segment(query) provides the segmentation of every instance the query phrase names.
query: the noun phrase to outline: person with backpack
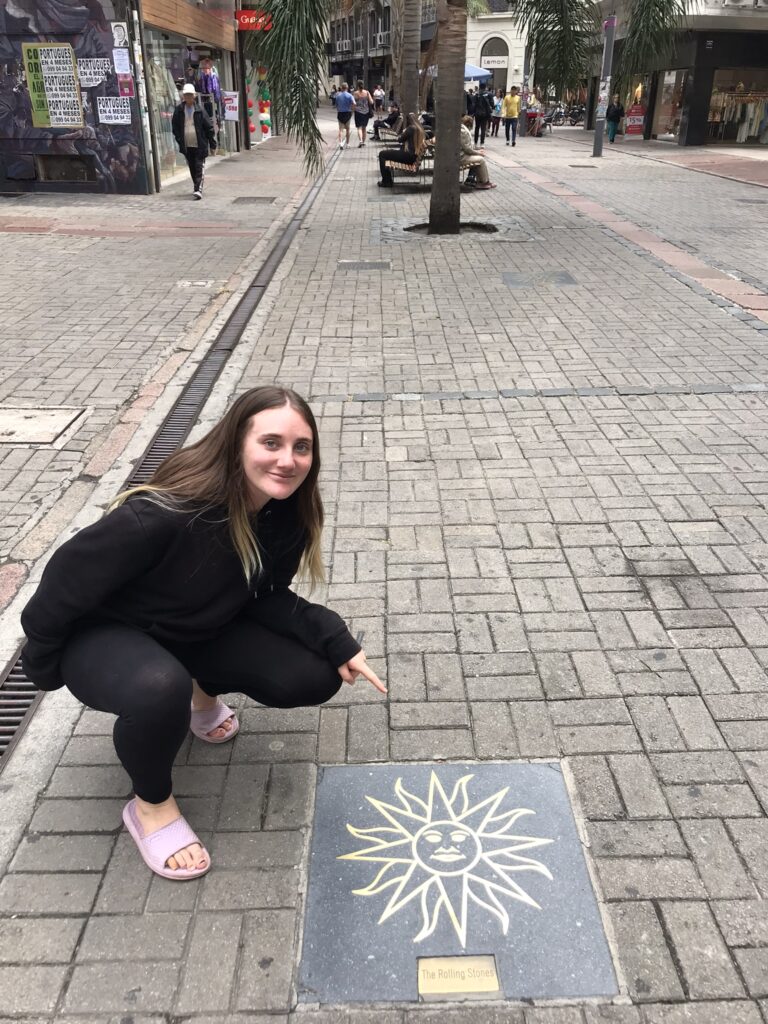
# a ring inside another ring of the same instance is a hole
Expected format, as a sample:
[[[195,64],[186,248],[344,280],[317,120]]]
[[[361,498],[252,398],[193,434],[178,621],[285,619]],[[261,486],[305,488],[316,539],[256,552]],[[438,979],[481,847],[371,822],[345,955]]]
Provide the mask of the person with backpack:
[[[474,121],[474,141],[476,146],[479,139],[480,145],[484,144],[488,125],[493,112],[493,99],[492,95],[486,86],[481,86],[478,90],[475,98]]]

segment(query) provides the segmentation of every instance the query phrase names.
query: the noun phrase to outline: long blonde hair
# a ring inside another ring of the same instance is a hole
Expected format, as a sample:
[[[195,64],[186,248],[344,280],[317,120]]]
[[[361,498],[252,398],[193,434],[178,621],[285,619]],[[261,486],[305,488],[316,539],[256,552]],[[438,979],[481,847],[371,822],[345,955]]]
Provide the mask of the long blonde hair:
[[[414,147],[414,151],[417,156],[421,156],[426,148],[426,136],[416,114],[412,112],[407,114],[406,127],[414,127],[414,134],[413,139]]]
[[[321,537],[324,513],[317,483],[321,465],[318,430],[313,413],[304,399],[291,389],[275,386],[263,386],[251,389],[239,397],[218,424],[199,441],[181,449],[164,460],[147,483],[128,489],[117,496],[111,507],[115,508],[134,495],[139,495],[168,509],[180,511],[195,508],[225,507],[232,541],[248,580],[262,566],[257,537],[253,528],[242,458],[243,445],[252,417],[265,410],[289,406],[302,416],[313,434],[312,462],[308,475],[297,490],[298,518],[307,538],[298,573],[314,586],[326,578],[321,557]]]

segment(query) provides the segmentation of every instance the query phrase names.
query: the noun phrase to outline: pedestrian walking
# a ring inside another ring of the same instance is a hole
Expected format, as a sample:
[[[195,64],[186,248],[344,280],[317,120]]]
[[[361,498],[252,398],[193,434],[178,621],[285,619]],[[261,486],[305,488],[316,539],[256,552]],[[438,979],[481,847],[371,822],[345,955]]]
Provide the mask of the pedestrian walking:
[[[517,86],[512,86],[502,102],[502,116],[504,120],[506,145],[510,145],[515,146],[520,114],[520,98]]]
[[[359,139],[358,148],[364,147],[366,143],[366,132],[368,122],[373,115],[374,100],[370,93],[364,87],[364,82],[358,79],[355,92],[353,94],[355,104],[354,111],[355,124]]]
[[[338,143],[340,150],[350,143],[350,123],[355,106],[355,100],[353,96],[349,91],[348,83],[344,82],[336,95],[336,103],[338,126]]]
[[[329,95],[330,101],[332,106],[335,107],[336,105],[336,101],[337,89],[334,83],[331,88]]]
[[[188,83],[182,87],[182,102],[175,108],[172,118],[172,131],[180,151],[186,158],[193,184],[193,195],[196,200],[201,200],[204,181],[205,161],[209,153],[215,153],[217,146],[215,133],[210,117],[197,103],[197,96],[194,84]]]
[[[466,115],[474,118],[475,111],[476,95],[475,91],[470,87],[465,93],[465,111]]]
[[[484,144],[487,129],[493,109],[493,98],[486,86],[481,86],[478,91],[475,97],[474,112],[474,141],[476,146],[479,139],[480,145]]]
[[[406,128],[399,138],[400,148],[396,149],[386,149],[379,152],[380,173],[381,177],[378,183],[379,187],[390,188],[394,185],[391,170],[384,165],[389,161],[413,165],[423,152],[426,144],[424,131],[419,123],[415,113],[408,113],[406,120]]]
[[[375,88],[373,93],[374,103],[374,110],[378,113],[383,113],[384,109],[385,93],[382,83],[379,83]]]
[[[27,677],[43,690],[66,687],[88,707],[117,716],[113,732],[116,754],[131,778],[135,795],[123,809],[123,820],[147,865],[157,874],[176,881],[197,877],[210,869],[211,858],[183,817],[172,794],[173,761],[189,730],[205,743],[231,742],[239,728],[237,715],[218,696],[236,690],[265,706],[291,708],[322,704],[360,675],[386,693],[357,642],[337,613],[299,597],[288,588],[297,572],[315,583],[323,577],[320,545],[324,511],[318,488],[320,449],[315,419],[305,400],[289,389],[267,386],[247,390],[204,438],[167,458],[148,482],[120,494],[108,515],[78,533],[55,552],[21,618],[28,640],[21,656]]]
[[[491,137],[498,137],[501,118],[501,112],[504,93],[502,89],[498,89],[494,97],[492,117],[491,118]]]
[[[615,140],[621,120],[624,118],[625,114],[624,108],[620,101],[618,93],[614,93],[611,103],[608,106],[606,113],[606,126],[609,143],[614,144]]]

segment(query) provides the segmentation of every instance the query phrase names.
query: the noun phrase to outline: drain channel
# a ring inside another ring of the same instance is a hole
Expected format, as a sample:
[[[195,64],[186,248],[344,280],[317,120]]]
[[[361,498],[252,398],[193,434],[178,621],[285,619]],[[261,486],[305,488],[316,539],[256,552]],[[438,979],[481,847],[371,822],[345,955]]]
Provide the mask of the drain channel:
[[[125,486],[133,486],[146,482],[165,458],[181,447],[191,431],[223,368],[238,342],[320,191],[323,184],[339,157],[338,149],[316,180],[268,255],[263,264],[169,412],[128,479]],[[8,760],[8,756],[18,741],[43,695],[26,677],[17,653],[8,672],[0,684],[0,773]]]

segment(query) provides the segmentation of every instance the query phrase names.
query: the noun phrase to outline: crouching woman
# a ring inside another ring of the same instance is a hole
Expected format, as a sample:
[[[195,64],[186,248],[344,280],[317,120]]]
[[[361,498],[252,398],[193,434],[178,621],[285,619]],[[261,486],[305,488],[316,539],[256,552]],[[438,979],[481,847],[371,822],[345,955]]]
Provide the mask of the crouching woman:
[[[29,679],[46,691],[65,686],[87,707],[116,715],[113,734],[116,754],[132,780],[135,797],[124,807],[123,820],[147,865],[160,876],[177,880],[195,878],[210,869],[210,856],[183,817],[172,794],[172,763],[189,729],[204,742],[221,743],[233,739],[239,727],[235,712],[218,698],[221,693],[240,692],[269,707],[289,708],[321,704],[361,674],[382,692],[387,692],[339,615],[288,590],[297,572],[314,583],[323,578],[320,550],[323,508],[319,492],[320,450],[315,418],[305,401],[290,389],[258,387],[242,395],[215,428],[201,440],[167,458],[148,483],[119,495],[111,512],[57,549],[21,619],[28,640],[21,659]]]

